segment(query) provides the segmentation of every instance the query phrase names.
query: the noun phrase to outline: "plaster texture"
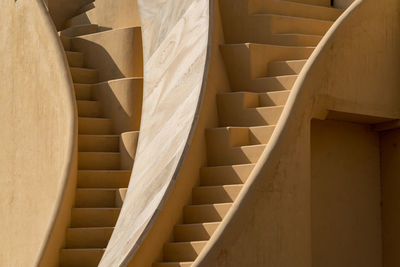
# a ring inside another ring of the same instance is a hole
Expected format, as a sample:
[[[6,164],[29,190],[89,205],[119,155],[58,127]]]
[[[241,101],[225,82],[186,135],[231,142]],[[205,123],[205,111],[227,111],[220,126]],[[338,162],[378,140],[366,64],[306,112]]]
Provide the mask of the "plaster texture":
[[[68,215],[61,205],[64,195],[76,180],[76,174],[73,170],[76,165],[76,109],[71,78],[65,56],[55,28],[44,4],[41,0],[27,1],[19,1],[7,0],[0,3],[0,21],[3,26],[0,29],[0,60],[2,64],[0,71],[0,121],[4,128],[0,132],[2,149],[0,153],[0,217],[0,234],[2,241],[0,245],[0,266],[33,266],[38,264],[54,226],[66,226]],[[55,222],[58,214],[65,219]],[[62,238],[62,235],[54,238]]]
[[[317,228],[310,227],[312,220],[311,208],[313,203],[312,196],[310,163],[311,155],[310,131],[312,118],[345,120],[357,123],[379,123],[399,118],[399,76],[399,63],[396,59],[399,55],[399,5],[398,1],[364,1],[354,1],[334,24],[323,38],[305,65],[296,81],[275,131],[240,194],[222,223],[198,257],[193,266],[294,266],[310,266],[319,258],[312,245],[313,232]],[[367,257],[372,262],[376,262],[377,253],[368,255],[359,253],[353,255],[354,258]],[[331,250],[329,257],[335,257],[335,251]],[[243,225],[252,225],[252,227],[243,227]]]

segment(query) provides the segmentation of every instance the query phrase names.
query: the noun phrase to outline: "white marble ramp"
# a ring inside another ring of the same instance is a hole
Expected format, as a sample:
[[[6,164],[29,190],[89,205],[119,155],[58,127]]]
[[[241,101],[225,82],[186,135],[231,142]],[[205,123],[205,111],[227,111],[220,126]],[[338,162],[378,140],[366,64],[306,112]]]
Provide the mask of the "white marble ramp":
[[[144,82],[143,105],[141,127],[136,159],[126,199],[114,232],[99,266],[125,266],[138,248],[154,222],[161,208],[173,186],[185,154],[185,150],[194,124],[201,93],[203,77],[205,73],[209,32],[209,0],[188,1],[184,0],[165,1],[157,0],[139,0],[139,5],[142,24],[144,55]]]

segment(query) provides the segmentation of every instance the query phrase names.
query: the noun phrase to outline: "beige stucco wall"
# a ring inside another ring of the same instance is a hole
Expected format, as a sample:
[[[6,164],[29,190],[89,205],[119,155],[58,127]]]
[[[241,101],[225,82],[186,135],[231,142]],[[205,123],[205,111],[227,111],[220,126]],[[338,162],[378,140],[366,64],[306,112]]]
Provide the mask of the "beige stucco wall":
[[[0,69],[0,122],[2,126],[0,133],[0,186],[1,190],[0,199],[0,266],[32,266],[37,263],[46,244],[57,215],[65,187],[73,173],[75,138],[75,105],[71,79],[62,47],[53,24],[42,0],[6,0],[0,2],[0,48],[2,52],[0,58],[2,65]]]
[[[344,116],[340,118],[357,122],[361,119],[365,123],[375,123],[400,117],[400,75],[400,34],[400,2],[393,0],[376,1],[372,0],[359,0],[354,2],[335,23],[312,54],[296,82],[274,133],[260,159],[233,206],[220,226],[192,266],[230,266],[287,266],[310,267],[313,259],[311,222],[312,206],[310,131],[312,118],[326,119],[329,109],[353,114],[370,116],[363,119],[358,116]]]
[[[369,125],[335,121],[324,121],[314,120],[311,125],[311,190],[312,266],[320,267],[354,266],[377,267],[382,266],[381,209],[380,147],[379,142],[379,133],[372,130]]]

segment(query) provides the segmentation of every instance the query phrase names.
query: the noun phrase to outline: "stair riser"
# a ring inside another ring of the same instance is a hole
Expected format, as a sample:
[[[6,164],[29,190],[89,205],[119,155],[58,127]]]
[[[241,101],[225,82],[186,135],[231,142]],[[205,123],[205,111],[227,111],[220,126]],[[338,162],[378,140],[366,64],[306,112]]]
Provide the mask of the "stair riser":
[[[84,59],[83,54],[75,52],[66,52],[67,59],[70,67],[83,67],[84,63]]]
[[[239,185],[238,186],[216,187],[217,188],[198,187],[193,189],[193,204],[206,204],[225,203],[234,202],[241,190],[243,186]]]
[[[184,208],[184,223],[200,223],[213,222],[217,222],[221,221],[229,210],[231,206],[231,204],[224,204],[222,205],[217,205],[211,206],[213,205],[199,206],[188,206]]]
[[[174,240],[177,242],[201,241],[209,240],[209,239],[215,231],[219,225],[219,223],[209,223],[207,224],[195,224],[179,225],[175,226],[174,231]]]
[[[95,9],[91,9],[72,18],[68,20],[67,21],[65,24],[65,28],[73,27],[74,26],[88,24],[97,24],[96,18],[96,14]]]
[[[100,103],[96,101],[77,101],[78,111],[78,115],[81,117],[102,117],[102,112]]]
[[[99,32],[99,29],[97,25],[79,25],[81,26],[77,26],[69,28],[68,28],[60,32],[60,35],[64,37],[74,37],[91,34]]]
[[[103,119],[95,119],[79,118],[78,121],[78,128],[79,134],[96,135],[108,135],[112,134],[112,127],[111,120]]]
[[[342,11],[337,9],[327,8],[329,6],[307,5],[303,5],[306,1],[298,1],[302,4],[288,1],[273,1],[253,1],[249,2],[249,14],[275,14],[289,16],[309,18],[314,19],[329,20],[334,21],[341,15]],[[247,1],[248,0],[242,0]]]
[[[201,180],[201,185],[208,186],[220,185],[229,184],[241,184],[245,182],[253,169],[255,165],[239,165],[237,166],[232,166],[212,167],[208,167],[202,168],[200,172]]]
[[[208,166],[217,166],[232,165],[243,164],[256,163],[264,150],[266,146],[262,145],[260,146],[252,146],[233,148],[229,149],[225,149],[218,147],[211,148],[209,147],[207,152],[208,158]]]
[[[298,75],[301,71],[306,62],[306,60],[300,60],[298,61],[288,61],[270,62],[268,66],[268,70],[267,75],[270,77],[275,76],[294,75]]]
[[[104,253],[104,250],[73,250],[63,249],[62,251],[61,249],[60,260],[60,267],[97,267],[99,262],[100,262],[101,258]]]
[[[119,136],[115,136],[87,135],[79,135],[78,140],[78,147],[80,152],[119,152]]]
[[[73,209],[72,214],[71,223],[71,227],[114,227],[119,215],[119,209]]]
[[[219,111],[220,116],[219,117],[220,125],[225,127],[229,126],[244,127],[261,126],[272,125],[276,125],[280,117],[284,107],[277,107],[275,108],[269,108],[247,109],[242,111],[238,110],[233,110],[231,111],[227,110]]]
[[[75,83],[90,84],[94,84],[98,82],[99,81],[98,76],[98,74],[96,70],[85,69],[79,68],[71,68],[71,72],[72,78],[74,82]]]
[[[118,153],[110,153],[92,152],[94,153],[88,152],[79,152],[78,159],[78,168],[81,170],[116,170],[120,169],[120,154]]]
[[[167,261],[177,262],[192,261],[196,259],[198,255],[204,247],[206,243],[207,242],[197,242],[195,243],[170,243],[165,245],[164,250],[164,259]]]
[[[92,99],[91,92],[91,85],[75,84],[74,85],[75,93],[77,101],[78,100],[86,100],[88,101]]]
[[[66,247],[69,248],[105,248],[108,243],[113,231],[113,228],[71,228],[67,230]]]
[[[117,190],[110,190],[90,189],[78,189],[76,192],[75,207],[80,208],[101,208],[106,207],[111,208],[115,207],[117,195],[118,194]]]
[[[98,172],[78,171],[78,187],[81,188],[127,188],[129,184],[130,176],[130,171],[122,172],[108,172],[106,171]]]
[[[329,29],[333,23],[332,21],[311,20],[299,18],[282,16],[283,17],[277,16],[272,16],[270,20],[271,33],[274,34],[291,33],[295,33],[315,35],[324,35]]]

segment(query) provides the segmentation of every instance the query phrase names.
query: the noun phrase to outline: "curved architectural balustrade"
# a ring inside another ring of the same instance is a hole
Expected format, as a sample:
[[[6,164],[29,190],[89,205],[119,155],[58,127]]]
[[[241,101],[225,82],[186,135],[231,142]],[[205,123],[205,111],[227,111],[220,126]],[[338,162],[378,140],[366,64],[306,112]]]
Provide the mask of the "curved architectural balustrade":
[[[0,104],[2,129],[0,133],[1,146],[0,159],[0,215],[0,234],[2,241],[0,245],[0,266],[32,266],[38,263],[49,239],[62,205],[65,191],[75,181],[76,133],[76,110],[72,83],[65,56],[54,25],[42,0],[8,0],[0,2],[0,45],[1,49],[0,60],[2,64],[0,71]],[[67,223],[67,219],[58,223]]]
[[[142,24],[144,55],[144,87],[141,131],[131,180],[124,204],[114,232],[99,266],[122,266],[126,265],[141,243],[153,224],[172,189],[186,152],[195,124],[202,92],[204,75],[206,71],[206,62],[209,34],[209,0],[183,1],[144,1],[139,1],[140,13]]]

